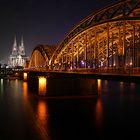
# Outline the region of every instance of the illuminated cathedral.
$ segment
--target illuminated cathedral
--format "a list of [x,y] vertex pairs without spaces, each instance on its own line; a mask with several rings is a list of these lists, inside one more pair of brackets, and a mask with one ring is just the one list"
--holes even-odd
[[15,37],[12,50],[12,53],[9,58],[9,63],[8,61],[9,66],[14,68],[15,67],[19,66],[23,67],[25,63],[28,59],[28,58],[25,53],[25,50],[23,38],[22,37],[21,42],[19,46],[17,46],[17,44],[16,37]]

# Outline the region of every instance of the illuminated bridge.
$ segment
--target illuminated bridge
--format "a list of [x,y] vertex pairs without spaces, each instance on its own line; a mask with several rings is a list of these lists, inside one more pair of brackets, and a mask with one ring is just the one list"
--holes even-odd
[[32,69],[39,70],[39,69],[46,70],[62,70],[67,71],[74,70],[109,71],[122,70],[122,69],[126,71],[131,68],[136,71],[139,71],[140,63],[140,0],[124,0],[115,3],[109,6],[102,9],[96,11],[84,19],[78,24],[65,36],[63,40],[60,44],[56,46],[44,45],[39,45],[33,50],[28,67],[28,69]]

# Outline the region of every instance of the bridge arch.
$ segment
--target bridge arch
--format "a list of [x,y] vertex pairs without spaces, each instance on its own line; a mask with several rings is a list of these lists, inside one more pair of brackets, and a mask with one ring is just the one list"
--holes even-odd
[[56,47],[57,46],[45,45],[40,45],[36,46],[31,55],[31,56],[28,68],[33,69],[37,69],[39,70],[40,68],[49,69],[49,68],[51,65],[50,59]]
[[84,19],[71,30],[57,46],[43,45],[39,45],[34,49],[30,59],[29,68],[43,67],[46,69],[58,70],[89,69],[98,69],[130,68],[140,67],[140,0],[123,0],[125,1],[120,1],[102,9],[96,11]]
[[135,67],[139,67],[140,65],[139,58],[140,60],[140,47],[139,49],[140,43],[140,0],[127,0],[118,2],[102,9],[95,12],[83,20],[77,25],[67,34],[63,40],[58,46],[51,58],[53,65],[53,69],[63,69],[92,68],[103,68],[126,67],[130,66]]

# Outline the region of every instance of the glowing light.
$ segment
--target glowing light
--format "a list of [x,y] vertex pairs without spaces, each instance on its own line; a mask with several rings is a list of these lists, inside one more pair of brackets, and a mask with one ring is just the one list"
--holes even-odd
[[103,66],[103,62],[101,62],[101,68]]
[[100,94],[101,88],[101,79],[97,79],[97,84],[98,90],[98,94]]
[[27,79],[27,73],[25,72],[24,71],[23,76],[24,81],[28,80]]
[[116,63],[114,63],[113,66],[116,66]]
[[46,93],[47,79],[44,77],[39,77],[39,95],[45,95]]
[[15,76],[18,76],[18,73],[16,71]]
[[45,121],[46,121],[47,110],[45,102],[41,101],[38,103],[38,114],[39,120],[44,122]]
[[23,94],[25,98],[27,98],[28,88],[27,82],[23,82]]
[[4,93],[3,89],[4,91],[3,83],[3,79],[1,79],[0,82],[0,95],[2,100],[3,96],[3,91]]
[[81,64],[84,65],[85,64],[83,60],[81,60]]
[[132,62],[130,62],[130,66],[132,66]]
[[36,119],[37,117],[36,121],[36,125],[37,125],[39,129],[37,129],[40,135],[42,140],[49,139],[51,138],[48,136],[49,129],[48,116],[49,112],[48,114],[48,106],[46,102],[42,100],[39,100],[37,108],[37,115]]

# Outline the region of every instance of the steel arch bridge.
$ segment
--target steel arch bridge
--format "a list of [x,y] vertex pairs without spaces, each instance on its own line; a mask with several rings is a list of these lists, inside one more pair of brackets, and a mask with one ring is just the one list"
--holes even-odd
[[105,69],[128,68],[133,67],[131,68],[136,68],[140,67],[140,0],[123,0],[125,1],[120,1],[102,9],[96,11],[83,20],[77,25],[66,35],[61,43],[57,47],[47,46],[43,46],[41,45],[36,47],[33,51],[29,65],[29,68],[36,67],[46,67],[51,70],[70,70],[77,69],[75,70],[82,69],[96,69],[100,70]]

